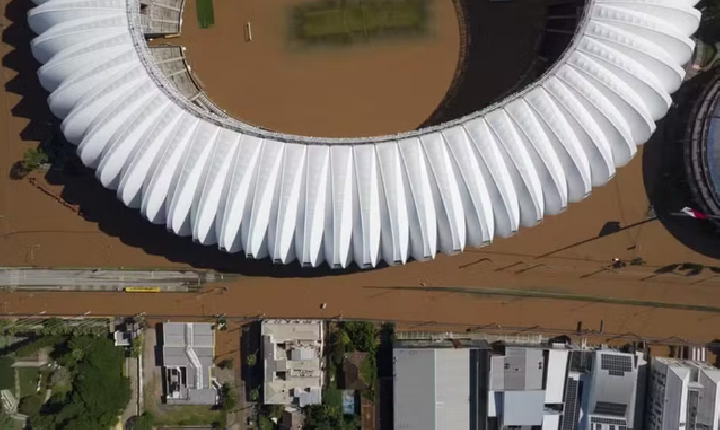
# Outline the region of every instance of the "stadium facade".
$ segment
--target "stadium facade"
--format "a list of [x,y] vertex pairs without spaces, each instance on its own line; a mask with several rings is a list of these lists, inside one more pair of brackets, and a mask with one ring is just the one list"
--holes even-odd
[[163,74],[146,44],[147,10],[136,0],[35,0],[39,5],[29,12],[29,25],[39,36],[32,41],[32,53],[41,63],[39,81],[49,92],[50,109],[61,120],[64,134],[105,187],[115,190],[125,205],[139,209],[147,219],[204,244],[216,244],[221,249],[285,263],[298,259],[302,265],[344,267],[354,262],[361,267],[373,267],[383,260],[392,265],[433,258],[437,251],[451,254],[490,243],[495,236],[509,237],[522,226],[536,225],[545,214],[556,214],[589,195],[593,187],[604,185],[635,155],[637,146],[646,141],[671,105],[670,94],[679,88],[695,46],[690,37],[699,25],[700,13],[693,8],[698,0],[588,0],[573,40],[558,62],[529,87],[485,109],[441,125],[392,136],[336,139],[281,134],[252,126],[191,102]]

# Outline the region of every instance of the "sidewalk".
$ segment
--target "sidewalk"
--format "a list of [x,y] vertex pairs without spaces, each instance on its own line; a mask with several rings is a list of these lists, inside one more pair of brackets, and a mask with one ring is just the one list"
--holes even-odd
[[123,428],[128,419],[139,414],[138,407],[138,361],[137,357],[127,357],[125,365],[125,375],[130,379],[131,397],[123,413],[120,424]]

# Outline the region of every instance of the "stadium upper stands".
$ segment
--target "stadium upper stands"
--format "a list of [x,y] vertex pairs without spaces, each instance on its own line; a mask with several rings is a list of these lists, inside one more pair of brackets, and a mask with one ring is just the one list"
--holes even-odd
[[181,30],[182,20],[182,14],[184,6],[184,0],[140,0],[140,20],[144,33],[149,36],[155,36],[179,34]]
[[264,130],[198,106],[185,95],[193,89],[170,81],[166,66],[159,64],[145,43],[148,13],[134,0],[38,0],[39,6],[29,12],[30,27],[40,35],[31,43],[34,56],[45,65],[39,69],[40,82],[50,93],[50,109],[63,121],[63,132],[105,187],[117,190],[118,196],[127,206],[139,208],[151,222],[164,224],[172,231],[231,252],[243,251],[251,258],[269,257],[280,264],[298,259],[303,265],[316,266],[327,260],[331,267],[346,267],[352,262],[371,268],[383,260],[391,264],[434,257],[436,252],[454,253],[514,234],[520,226],[536,225],[544,214],[562,213],[568,203],[581,200],[614,176],[616,168],[626,164],[655,129],[655,121],[665,114],[685,74],[682,66],[690,59],[695,45],[690,37],[700,22],[695,0],[588,0],[571,45],[548,71],[528,87],[485,109],[440,125],[398,135],[343,139],[288,135]]

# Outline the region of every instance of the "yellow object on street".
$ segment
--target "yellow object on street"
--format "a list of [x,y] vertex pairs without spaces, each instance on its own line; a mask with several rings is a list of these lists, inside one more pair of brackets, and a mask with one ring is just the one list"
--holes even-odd
[[161,291],[160,287],[156,286],[133,286],[129,287],[125,287],[124,291],[127,292],[148,293],[152,293],[159,292]]

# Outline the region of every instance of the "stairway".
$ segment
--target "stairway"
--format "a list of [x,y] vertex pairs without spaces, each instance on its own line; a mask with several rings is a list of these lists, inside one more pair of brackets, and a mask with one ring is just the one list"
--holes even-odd
[[195,369],[196,373],[196,384],[195,388],[200,389],[204,388],[203,374],[202,370],[202,366],[196,353],[193,348],[194,344],[194,338],[193,323],[186,323],[186,354]]

